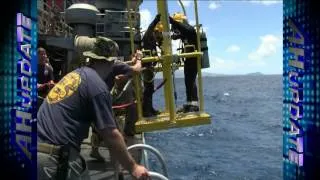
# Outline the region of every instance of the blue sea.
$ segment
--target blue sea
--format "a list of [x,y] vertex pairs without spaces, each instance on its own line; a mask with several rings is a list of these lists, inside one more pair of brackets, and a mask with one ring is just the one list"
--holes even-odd
[[[282,75],[260,75],[254,76],[245,75],[241,76],[204,77],[204,88],[205,110],[212,115],[212,124],[185,128],[173,129],[148,133],[146,135],[146,143],[155,147],[162,153],[167,164],[170,179],[177,180],[276,180],[282,179]],[[185,99],[185,88],[183,79],[176,79],[176,89],[178,96],[178,105],[184,104]],[[160,109],[164,107],[163,89],[159,89],[155,94],[154,103]],[[162,173],[159,163],[149,152],[150,159],[150,169]]]

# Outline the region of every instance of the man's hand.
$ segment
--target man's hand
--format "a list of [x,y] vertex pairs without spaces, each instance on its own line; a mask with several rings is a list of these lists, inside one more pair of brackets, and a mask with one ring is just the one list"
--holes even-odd
[[170,16],[169,16],[169,20],[170,24],[172,24],[176,21]]
[[142,65],[141,60],[143,56],[142,52],[139,50],[137,50],[136,53],[131,56],[131,61],[129,61],[132,69],[134,72],[138,73],[142,71]]
[[131,60],[132,64],[133,65],[137,63],[137,60],[141,60],[143,56],[142,51],[138,50],[137,49],[136,53],[131,56]]
[[140,165],[137,164],[130,154],[127,149],[127,147],[122,135],[118,129],[114,127],[111,131],[109,128],[105,128],[102,130],[98,130],[98,131],[102,136],[104,138],[105,142],[109,148],[111,154],[115,159],[119,161],[123,168],[129,171],[135,178],[143,180],[144,179],[149,179],[149,175],[148,170],[144,167]]
[[132,174],[136,179],[141,180],[146,180],[150,179],[150,177],[148,171],[144,166],[138,165],[136,164],[133,168]]
[[42,84],[37,84],[37,88],[38,90],[42,90],[48,87],[48,84],[46,83]]
[[52,81],[51,81],[47,83],[49,88],[50,88],[50,89],[54,87],[55,83]]
[[41,89],[43,86],[43,84],[37,84],[37,89]]
[[141,60],[143,58],[143,54],[142,51],[138,50],[137,50],[135,54],[135,56],[137,60]]

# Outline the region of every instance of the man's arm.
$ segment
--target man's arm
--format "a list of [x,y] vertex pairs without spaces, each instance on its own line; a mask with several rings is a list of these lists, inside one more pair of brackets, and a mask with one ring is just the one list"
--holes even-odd
[[122,135],[119,131],[118,129],[114,128],[112,129],[106,128],[98,132],[102,135],[106,144],[111,152],[111,154],[115,155],[117,158],[117,159],[124,168],[130,172],[133,172],[134,169],[137,164],[127,150],[127,148],[124,140]]
[[45,83],[46,87],[47,85],[49,89],[53,87],[55,83],[54,82],[53,68],[52,67],[48,62],[45,67],[48,71],[48,77],[49,75],[48,82]]
[[144,167],[137,164],[129,153],[125,143],[123,137],[117,128],[114,118],[112,108],[112,101],[110,93],[105,92],[99,94],[92,98],[91,103],[92,108],[95,121],[94,122],[97,128],[98,133],[102,136],[108,147],[111,152],[124,168],[130,172],[137,178],[144,176],[148,176],[148,171]]
[[152,22],[151,22],[143,36],[141,42],[142,40],[142,48],[147,49],[151,49],[156,43],[156,41],[153,35],[153,32],[155,27],[160,20],[160,14],[158,14]]
[[157,14],[155,18],[150,24],[147,29],[142,39],[142,42],[146,37],[150,37],[150,36],[154,30],[155,27],[160,20],[160,14]]
[[[142,59],[142,55],[139,54],[139,55],[136,54],[132,59],[132,61],[134,65],[131,66],[131,69],[134,70],[132,71],[137,73],[141,72],[142,65],[141,61]],[[140,53],[139,51],[138,53]]]
[[129,77],[131,77],[133,72],[137,73],[141,72],[142,68],[142,62],[141,64],[142,55],[141,51],[138,50],[132,57],[131,61],[121,62],[118,63],[114,65],[114,67],[113,71],[115,75],[115,76],[122,75]]
[[113,129],[112,131],[105,129],[100,132],[103,136],[106,144],[111,152],[112,155],[115,155],[122,166],[127,170],[136,178],[147,177],[149,176],[148,171],[145,167],[138,164],[135,161],[128,151],[122,135],[117,129]]
[[37,83],[37,87],[38,91],[41,90],[42,90],[48,85],[45,83],[43,84]]

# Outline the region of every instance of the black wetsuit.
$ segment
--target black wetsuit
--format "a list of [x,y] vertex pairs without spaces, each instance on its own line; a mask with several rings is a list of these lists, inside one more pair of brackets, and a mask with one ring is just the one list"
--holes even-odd
[[[154,85],[153,76],[154,76],[152,68],[157,63],[151,62],[149,63],[144,63],[143,66],[147,68],[147,69],[143,71],[144,86],[143,97],[143,105],[142,103],[144,116],[150,116],[155,114],[155,111],[153,107],[153,101]],[[149,26],[144,35],[142,39],[141,47],[145,50],[150,50],[151,52],[151,56],[157,56],[157,40],[153,34],[154,30],[155,27],[160,20],[160,16],[158,15]]]
[[[185,82],[186,90],[187,102],[196,101],[198,101],[198,97],[196,81],[197,73],[197,58],[186,58],[185,62],[184,63],[184,68]],[[182,40],[184,44],[185,45],[195,45],[195,49],[197,49],[197,36],[196,31],[193,26],[190,25],[186,23],[181,23],[174,20],[170,17],[170,22],[172,25],[172,29],[177,29],[180,33],[178,38]],[[188,50],[186,53],[189,52]]]

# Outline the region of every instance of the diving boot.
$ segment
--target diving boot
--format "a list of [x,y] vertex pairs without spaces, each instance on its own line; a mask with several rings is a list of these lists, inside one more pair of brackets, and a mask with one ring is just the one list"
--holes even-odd
[[151,110],[153,115],[159,115],[161,112],[160,111],[155,109],[154,110],[153,106]]
[[196,101],[192,101],[194,102],[187,102],[187,103],[182,106],[184,107],[179,108],[177,111],[177,113],[186,113],[193,112],[197,112],[199,111],[199,107]]
[[199,111],[199,107],[196,105],[189,105],[188,112],[198,112]]
[[153,112],[150,110],[145,111],[147,110],[143,111],[143,117],[150,117],[154,116]]
[[177,113],[185,113],[189,111],[189,105],[188,104],[184,104],[183,107],[178,108]]
[[143,107],[143,117],[149,117],[153,116],[152,109],[151,109],[149,105],[149,107],[145,105]]
[[153,110],[152,106],[152,102],[151,100],[153,99],[147,98],[149,99],[145,98],[143,102],[143,117],[150,117],[154,116],[152,109]]

